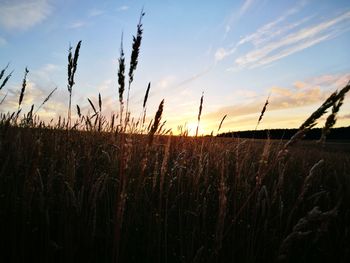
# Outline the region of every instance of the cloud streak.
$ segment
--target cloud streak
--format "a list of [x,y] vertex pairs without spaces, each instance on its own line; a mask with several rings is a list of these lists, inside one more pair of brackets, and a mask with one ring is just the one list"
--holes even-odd
[[[268,42],[245,54],[239,57],[235,60],[235,64],[239,67],[245,67],[252,68],[267,64],[283,58],[317,44],[335,37],[346,30],[350,20],[350,10],[341,15],[323,22],[316,25],[301,29],[297,31],[281,37],[277,40]],[[264,40],[259,38],[254,41],[262,41]]]
[[71,29],[76,29],[86,26],[86,22],[82,21],[77,21],[72,23],[67,27]]
[[231,30],[233,26],[254,4],[255,0],[244,0],[243,4],[242,5],[237,12],[237,10],[235,10],[233,11],[227,20],[225,28],[225,33],[224,38],[225,40],[228,34]]
[[94,8],[94,9],[89,10],[88,15],[90,17],[94,17],[99,16],[105,13],[105,11],[98,9]]
[[[255,32],[244,37],[230,48],[226,49],[224,48],[220,48],[216,51],[215,56],[215,61],[218,62],[235,53],[238,48],[242,45],[250,43],[256,46],[265,42],[266,42],[276,36],[279,35],[288,30],[290,30],[299,25],[302,21],[287,26],[276,28],[289,17],[294,14],[298,12],[305,3],[303,1],[302,3],[293,8],[290,9],[281,16],[275,20],[266,24],[261,27]],[[241,14],[238,16],[235,12],[233,18],[231,17],[229,22],[226,27],[225,39],[227,34],[230,30],[234,18],[241,16]],[[243,7],[240,9],[242,13]]]
[[240,9],[239,13],[240,15],[244,15],[251,7],[254,2],[254,0],[245,0],[241,8]]
[[215,54],[215,59],[216,63],[238,52],[243,45],[245,51],[235,58],[234,65],[229,70],[235,71],[244,68],[253,68],[267,65],[320,43],[334,38],[350,29],[350,12],[349,10],[335,16],[310,25],[316,16],[310,16],[297,20],[286,23],[293,15],[297,13],[304,4],[301,4],[289,10],[283,15],[279,17],[275,20],[262,26],[255,32],[244,37],[237,42],[233,44],[231,48],[219,48]]
[[116,10],[121,11],[127,11],[129,8],[129,6],[125,5],[121,6]]
[[7,44],[7,40],[4,38],[0,36],[0,47],[5,46]]
[[52,10],[48,0],[14,0],[10,1],[5,1],[2,5],[0,11],[0,26],[8,30],[12,30],[16,29],[25,30],[30,28],[43,21],[51,14]]

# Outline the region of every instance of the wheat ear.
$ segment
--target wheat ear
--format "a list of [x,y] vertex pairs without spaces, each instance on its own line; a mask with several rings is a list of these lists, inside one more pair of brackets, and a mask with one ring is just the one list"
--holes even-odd
[[217,132],[218,133],[222,126],[223,122],[227,116],[228,115],[224,115],[219,125]]
[[58,88],[57,87],[53,89],[50,93],[44,100],[41,104],[37,109],[34,114],[34,116],[49,99],[50,99],[53,94]]
[[267,106],[269,103],[270,93],[264,105],[259,117],[257,124],[255,128],[256,131],[257,129],[257,128],[263,117],[267,108]]
[[74,83],[75,85],[74,79],[77,67],[77,63],[79,55],[81,44],[82,41],[79,41],[75,49],[74,56],[72,54],[72,49],[71,45],[69,48],[68,61],[68,82],[67,86],[69,94],[69,98],[68,117],[68,127],[70,127],[71,119],[71,102],[72,90]]
[[198,123],[197,121],[196,135],[195,133],[196,138],[198,136],[198,132],[199,128],[200,120],[201,117],[203,104],[204,92],[202,92],[202,95],[200,101],[199,111],[197,119]]
[[152,127],[151,128],[149,132],[149,145],[151,145],[152,144],[154,135],[158,129],[158,127],[160,123],[162,115],[164,104],[164,98],[159,105],[157,112],[156,112]]
[[120,56],[118,60],[119,64],[118,75],[118,86],[119,84],[118,91],[119,95],[120,111],[120,124],[122,124],[123,106],[123,95],[125,88],[125,60],[123,48],[123,32],[121,37],[120,52]]
[[[130,88],[134,78],[134,73],[137,67],[139,54],[141,43],[143,30],[142,25],[142,19],[145,14],[143,10],[142,8],[137,28],[136,38],[134,35],[133,38],[132,51],[131,56],[129,72],[129,78],[128,89],[127,98],[126,111],[128,114],[129,100]],[[127,117],[127,113],[126,115],[126,120],[125,118],[126,124],[128,120]]]
[[24,98],[24,95],[27,83],[27,76],[29,72],[28,68],[26,66],[25,71],[24,78],[23,78],[21,91],[20,94],[18,106],[18,112],[20,109],[20,107]]

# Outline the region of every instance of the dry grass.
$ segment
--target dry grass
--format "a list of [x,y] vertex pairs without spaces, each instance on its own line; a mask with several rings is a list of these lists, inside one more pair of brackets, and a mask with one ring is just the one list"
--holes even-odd
[[[1,255],[5,263],[11,258],[15,261],[23,257],[46,261],[58,260],[64,262],[77,260],[92,262],[131,262],[150,262],[179,261],[190,262],[196,258],[199,262],[225,262],[234,260],[242,262],[268,262],[287,253],[284,247],[288,247],[288,258],[292,261],[308,262],[322,259],[344,262],[349,258],[348,241],[350,237],[345,230],[349,225],[349,183],[350,156],[341,152],[327,152],[327,148],[320,151],[301,146],[294,148],[291,156],[278,163],[274,162],[281,147],[278,142],[272,142],[267,146],[257,141],[247,141],[242,148],[240,140],[221,138],[164,137],[154,136],[151,147],[147,147],[150,137],[140,135],[71,131],[68,138],[65,130],[19,128],[1,125],[0,133],[2,140],[0,151],[2,158],[0,181],[1,197],[1,218],[2,246],[6,252]],[[293,240],[293,246],[284,245],[295,230],[294,226],[316,205],[322,214],[335,208],[338,214],[327,221],[327,228],[323,228],[323,221],[314,221],[313,234],[298,242]],[[322,164],[315,165],[322,158]],[[283,182],[278,181],[283,176]]]

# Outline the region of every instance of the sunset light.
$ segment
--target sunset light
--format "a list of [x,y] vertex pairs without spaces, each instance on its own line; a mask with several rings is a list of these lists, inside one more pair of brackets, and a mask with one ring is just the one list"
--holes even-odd
[[350,263],[350,0],[67,0],[0,0],[0,263],[24,262],[139,263],[302,263],[321,262]]
[[[175,130],[178,125],[190,124],[192,131],[198,112],[198,102],[203,90],[204,96],[201,131],[207,134],[217,129],[222,116],[228,114],[221,131],[254,129],[261,109],[267,96],[271,93],[270,104],[261,128],[298,127],[309,111],[313,109],[335,90],[345,85],[350,76],[348,47],[350,43],[350,8],[347,1],[226,1],[201,1],[199,5],[196,1],[104,1],[97,3],[87,1],[14,0],[2,2],[0,12],[0,55],[2,68],[10,61],[9,70],[15,69],[5,89],[1,90],[0,96],[8,95],[1,106],[1,112],[13,111],[16,107],[16,98],[20,89],[22,72],[26,65],[30,69],[28,93],[23,104],[23,111],[28,111],[33,103],[40,103],[47,94],[57,86],[58,90],[38,113],[40,117],[46,120],[66,115],[68,94],[66,90],[66,54],[69,46],[82,39],[80,64],[76,74],[75,88],[72,94],[72,105],[79,104],[83,113],[91,110],[87,98],[96,99],[99,92],[104,99],[103,112],[108,116],[119,109],[117,91],[118,87],[117,76],[120,40],[123,32],[126,62],[129,63],[132,36],[142,6],[146,13],[143,20],[144,32],[138,67],[130,93],[130,106],[136,117],[142,109],[142,101],[148,82],[152,83],[150,92],[147,116],[152,119],[160,100],[165,99],[164,111],[167,122],[166,127]],[[350,105],[347,97],[336,126],[344,126],[349,124]]]

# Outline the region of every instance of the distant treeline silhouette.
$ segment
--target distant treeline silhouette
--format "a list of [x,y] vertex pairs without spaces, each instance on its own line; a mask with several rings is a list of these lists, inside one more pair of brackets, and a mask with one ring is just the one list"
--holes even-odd
[[[232,137],[247,138],[266,139],[269,137],[272,139],[290,139],[299,129],[272,129],[270,130],[250,130],[246,131],[230,132],[219,134],[218,137]],[[350,140],[350,126],[346,127],[336,128],[331,129],[329,134],[327,136],[327,140]],[[309,131],[304,138],[308,140],[316,140],[320,139],[322,132],[322,128],[314,128]]]

